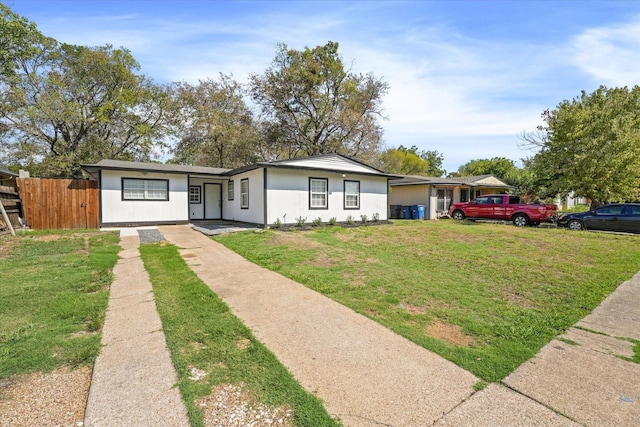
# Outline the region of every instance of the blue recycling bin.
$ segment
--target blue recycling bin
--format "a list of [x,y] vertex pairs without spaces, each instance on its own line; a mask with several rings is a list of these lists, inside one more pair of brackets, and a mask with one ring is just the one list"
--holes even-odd
[[403,206],[402,205],[400,218],[403,219],[411,219],[411,207],[409,206]]
[[426,206],[424,205],[413,205],[415,206],[411,206],[411,218],[415,220],[423,220],[425,217],[425,210]]

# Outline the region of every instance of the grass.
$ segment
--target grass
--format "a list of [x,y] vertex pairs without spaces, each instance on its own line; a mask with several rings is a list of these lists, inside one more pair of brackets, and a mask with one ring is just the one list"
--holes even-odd
[[291,278],[365,315],[420,345],[441,355],[489,382],[499,381],[532,356],[544,345],[591,311],[622,282],[640,270],[640,248],[638,237],[542,228],[521,228],[492,224],[461,223],[444,221],[396,221],[394,225],[352,228],[325,227],[309,231],[224,234],[215,239],[254,262]]
[[0,378],[37,371],[48,372],[63,365],[76,366],[93,364],[100,348],[100,330],[104,320],[108,299],[108,289],[112,279],[111,271],[117,260],[118,237],[111,233],[77,232],[35,232],[14,237],[6,236],[0,238]]
[[[163,328],[179,378],[179,387],[187,407],[192,426],[203,426],[203,415],[197,404],[199,400],[211,394],[214,386],[226,384],[244,385],[257,400],[272,407],[286,406],[293,410],[294,423],[298,426],[338,426],[339,424],[328,415],[320,400],[303,389],[292,376],[264,346],[258,342],[240,320],[234,316],[224,302],[211,291],[191,270],[180,256],[175,246],[160,243],[141,245],[140,250],[143,261],[151,279],[157,308],[162,320]],[[196,381],[189,379],[192,367],[207,373],[203,379]]]
[[636,340],[631,340],[634,344],[634,349],[633,347],[634,352],[634,356],[628,359],[630,361],[640,364],[640,341]]

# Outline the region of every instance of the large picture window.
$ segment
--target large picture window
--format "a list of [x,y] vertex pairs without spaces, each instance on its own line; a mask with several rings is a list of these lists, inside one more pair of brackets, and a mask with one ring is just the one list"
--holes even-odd
[[310,198],[310,209],[328,209],[328,179],[324,178],[310,178],[310,184],[309,188]]
[[249,207],[249,182],[248,178],[247,178],[240,180],[241,209],[248,209]]
[[169,201],[169,181],[161,179],[122,178],[122,200],[144,200]]
[[229,180],[228,185],[228,195],[227,197],[229,201],[234,200],[234,182],[233,180]]
[[344,209],[360,209],[360,181],[344,181]]

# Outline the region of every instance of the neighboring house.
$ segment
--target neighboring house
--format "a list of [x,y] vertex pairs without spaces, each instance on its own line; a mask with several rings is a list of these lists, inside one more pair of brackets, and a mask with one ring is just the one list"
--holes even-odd
[[100,226],[186,223],[190,221],[219,219],[245,222],[268,226],[278,221],[284,224],[295,224],[300,217],[309,223],[319,217],[324,223],[333,218],[342,223],[350,216],[359,221],[363,214],[370,219],[377,214],[380,220],[387,220],[388,179],[397,177],[337,154],[329,154],[310,157],[259,163],[234,169],[228,169],[106,160],[82,167],[100,182]]
[[442,178],[418,176],[405,176],[400,179],[390,180],[389,204],[406,206],[419,205],[425,205],[425,219],[436,219],[446,214],[451,203],[471,201],[481,194],[505,193],[512,187],[492,175],[483,175],[481,176],[473,176],[449,178]]
[[558,205],[561,210],[567,210],[582,205],[589,205],[590,203],[588,199],[584,197],[580,197],[576,196],[574,192],[570,192],[567,196],[557,196],[554,201],[555,204]]

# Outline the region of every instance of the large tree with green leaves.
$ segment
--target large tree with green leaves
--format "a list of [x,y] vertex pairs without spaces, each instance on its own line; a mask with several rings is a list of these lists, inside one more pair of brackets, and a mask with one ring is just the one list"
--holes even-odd
[[449,174],[449,176],[469,176],[492,175],[504,180],[517,169],[513,160],[502,157],[495,157],[490,159],[478,159],[472,160],[460,166],[456,172]]
[[590,198],[595,205],[605,202],[640,200],[640,86],[635,85],[632,89],[600,87],[592,93],[582,92],[580,96],[570,101],[564,100],[553,110],[547,110],[541,115],[544,122],[536,132],[523,135],[523,140],[539,150],[530,161],[539,186],[549,195],[565,195],[573,191],[576,195]]
[[432,150],[424,150],[418,153],[418,147],[414,146],[407,148],[401,145],[397,148],[391,148],[382,152],[379,159],[379,167],[386,172],[405,175],[418,175],[434,177],[441,177],[445,172],[442,168],[443,157],[438,151]]
[[41,34],[34,23],[29,22],[26,18],[20,16],[11,11],[8,7],[0,3],[0,75],[6,78],[15,76],[18,60],[24,60],[33,56],[37,51],[39,46],[52,42]]
[[[10,71],[0,75],[0,131],[0,159],[9,164],[21,164],[41,176],[81,176],[80,164],[95,162],[103,158],[130,160],[148,160],[159,146],[164,108],[167,98],[165,90],[138,73],[140,67],[127,49],[115,49],[111,46],[89,47],[61,44],[37,34],[35,28],[20,18],[31,37],[18,43],[15,49],[8,48],[9,52],[21,52],[10,56],[10,61],[5,67]],[[6,15],[15,20],[14,15]]]
[[500,179],[512,187],[512,193],[521,196],[522,200],[533,201],[540,199],[539,193],[535,183],[535,176],[530,166],[530,161],[524,160],[525,168],[518,168],[513,160],[502,157],[495,157],[488,159],[478,159],[472,160],[459,167],[457,171],[449,174],[450,177],[471,176],[492,175]]
[[356,74],[346,69],[338,52],[338,43],[329,41],[326,45],[300,51],[288,48],[285,44],[278,45],[277,54],[270,67],[261,75],[252,75],[250,79],[250,92],[255,103],[260,106],[265,119],[264,133],[272,147],[273,155],[279,157],[291,157],[322,154],[335,152],[367,162],[372,162],[380,150],[382,130],[377,121],[383,117],[381,100],[388,90],[388,84],[371,74]]
[[176,137],[177,141],[173,149],[175,163],[228,168],[236,167],[254,162],[259,159],[257,148],[259,133],[251,112],[244,100],[244,91],[241,85],[228,75],[221,74],[219,80],[208,79],[200,81],[196,86],[184,82],[174,84],[172,90],[173,107],[170,114],[172,134]]

